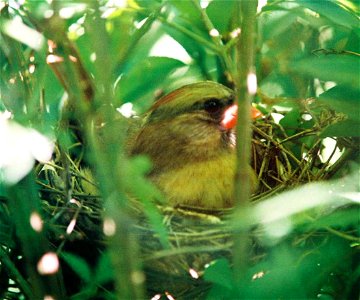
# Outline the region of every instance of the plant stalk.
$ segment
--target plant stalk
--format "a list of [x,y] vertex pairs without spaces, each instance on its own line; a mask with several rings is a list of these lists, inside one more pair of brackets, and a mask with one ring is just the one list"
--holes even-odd
[[[254,93],[249,85],[249,77],[254,71],[255,37],[257,0],[244,0],[239,3],[238,12],[239,17],[242,21],[240,38],[237,47],[237,59],[236,88],[238,105],[237,140],[236,146],[237,158],[237,167],[235,175],[235,192],[234,190],[235,203],[234,222],[241,216],[248,216],[248,212],[250,204],[250,195],[251,191],[250,184],[251,168],[250,170],[251,140],[252,133],[250,116],[251,104]],[[234,278],[238,286],[243,280],[246,275],[250,258],[249,255],[250,249],[249,232],[245,225],[240,231],[236,231],[234,237]],[[244,224],[249,223],[244,220]]]

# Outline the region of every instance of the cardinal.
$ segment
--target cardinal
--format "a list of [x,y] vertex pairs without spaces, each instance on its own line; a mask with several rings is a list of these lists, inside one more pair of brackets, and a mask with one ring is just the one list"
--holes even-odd
[[[207,81],[187,85],[176,90],[165,96],[153,104],[143,117],[141,127],[133,137],[130,146],[130,155],[147,155],[153,163],[153,168],[149,177],[165,196],[168,205],[193,207],[211,210],[230,207],[233,205],[234,179],[236,164],[235,144],[236,140],[234,128],[236,124],[236,115],[237,107],[234,103],[234,91],[218,83]],[[256,188],[256,175],[251,168],[251,183],[253,193]],[[253,107],[252,118],[260,117],[261,113]]]

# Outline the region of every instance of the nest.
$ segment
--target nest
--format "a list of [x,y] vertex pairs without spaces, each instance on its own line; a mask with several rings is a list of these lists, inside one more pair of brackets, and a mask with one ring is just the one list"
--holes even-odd
[[[213,211],[209,212],[181,207],[176,208],[159,205],[157,206],[163,217],[163,223],[167,230],[171,249],[164,250],[160,242],[158,234],[151,226],[141,206],[134,199],[132,213],[135,221],[134,232],[138,238],[146,274],[146,285],[149,296],[169,293],[174,296],[188,298],[199,298],[206,293],[210,285],[200,278],[205,267],[216,259],[226,257],[231,261],[233,241],[231,228],[227,219],[232,210]],[[340,167],[335,163],[330,166],[330,161],[341,141],[335,145],[333,152],[325,162],[320,160],[319,153],[324,146],[323,141],[319,134],[321,129],[340,118],[327,110],[317,119],[317,126],[307,129],[294,129],[289,133],[269,116],[257,121],[253,126],[252,165],[258,176],[260,185],[257,193],[252,196],[252,201],[259,201],[292,186],[329,177]],[[53,164],[39,166],[40,182],[44,209],[48,213],[54,245],[59,249],[67,250],[71,244],[85,241],[100,252],[104,249],[104,238],[102,230],[102,203],[100,197],[88,195],[89,178],[81,171],[81,151],[74,160],[70,155],[65,155],[59,151]],[[252,240],[251,259],[255,262],[267,254],[257,247],[258,230],[254,229],[251,234]],[[75,217],[76,225],[69,234],[69,224]],[[303,142],[306,137],[312,137],[311,148]],[[301,153],[294,153],[294,149],[301,149]],[[69,192],[74,200],[69,202]],[[88,252],[88,246],[81,251]],[[77,255],[83,256],[81,252]]]

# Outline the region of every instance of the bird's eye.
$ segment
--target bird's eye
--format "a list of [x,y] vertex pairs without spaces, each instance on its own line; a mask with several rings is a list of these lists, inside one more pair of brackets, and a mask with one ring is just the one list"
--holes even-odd
[[222,109],[223,105],[221,101],[217,99],[208,99],[204,104],[204,109],[209,113],[213,114],[218,112]]

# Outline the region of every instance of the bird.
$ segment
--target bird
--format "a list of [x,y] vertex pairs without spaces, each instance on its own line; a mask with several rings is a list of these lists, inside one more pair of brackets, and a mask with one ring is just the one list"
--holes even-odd
[[[156,101],[143,116],[140,127],[131,139],[129,147],[130,155],[147,155],[154,164],[148,178],[162,191],[168,205],[175,207],[190,207],[211,210],[233,207],[234,179],[236,167],[235,138],[236,112],[235,96],[234,91],[217,82],[203,81],[186,85],[173,91]],[[251,186],[253,193],[257,185],[256,174],[250,166],[251,172]],[[252,118],[259,117],[261,113],[256,109],[252,107]]]

